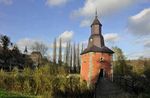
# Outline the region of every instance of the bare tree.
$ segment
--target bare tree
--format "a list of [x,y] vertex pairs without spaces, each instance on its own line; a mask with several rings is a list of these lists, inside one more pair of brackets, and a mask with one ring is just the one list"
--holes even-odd
[[32,51],[36,51],[41,53],[43,57],[45,55],[48,49],[48,47],[42,42],[38,42],[36,41],[31,47]]

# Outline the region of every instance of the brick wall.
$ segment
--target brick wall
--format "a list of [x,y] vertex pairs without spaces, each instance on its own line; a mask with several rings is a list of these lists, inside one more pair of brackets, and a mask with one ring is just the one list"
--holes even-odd
[[[81,70],[80,75],[81,73],[81,79],[88,81],[89,81],[89,79],[91,79],[90,81],[93,83],[96,83],[98,77],[100,72],[100,69],[104,69],[106,79],[107,78],[111,78],[111,62],[112,56],[110,54],[106,53],[98,53],[92,52],[92,55],[90,55],[90,53],[83,54],[81,57]],[[92,72],[91,72],[92,74],[90,75],[91,77],[89,78],[90,65],[90,56],[92,56]],[[100,58],[104,58],[104,62],[100,62]]]

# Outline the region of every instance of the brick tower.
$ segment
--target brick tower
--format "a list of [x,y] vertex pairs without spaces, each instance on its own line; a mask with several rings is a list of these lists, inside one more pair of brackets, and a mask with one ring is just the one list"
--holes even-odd
[[102,77],[104,77],[110,79],[112,76],[112,70],[111,65],[112,55],[114,52],[112,50],[105,46],[104,40],[103,36],[101,32],[102,25],[98,19],[97,12],[96,13],[95,18],[92,24],[91,25],[91,36],[89,37],[88,44],[87,48],[81,53],[81,72],[80,70],[81,79],[86,81],[91,84],[95,84],[99,76]]

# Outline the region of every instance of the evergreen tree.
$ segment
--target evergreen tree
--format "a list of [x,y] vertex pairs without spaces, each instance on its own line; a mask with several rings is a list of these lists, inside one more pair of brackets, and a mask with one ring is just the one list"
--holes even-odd
[[53,63],[56,64],[57,52],[57,46],[56,37],[53,44]]
[[76,58],[77,62],[77,71],[79,74],[80,68],[80,45],[78,44],[77,50],[77,54]]
[[69,65],[69,61],[70,49],[70,42],[68,40],[67,45],[65,51],[64,60],[65,64]]
[[69,64],[70,60],[69,62],[70,58],[69,57],[71,53],[71,44],[69,40],[68,44],[67,55],[66,59],[67,65],[71,65]]
[[60,37],[59,44],[59,55],[58,62],[61,67],[62,64],[62,41]]
[[15,65],[13,66],[19,66],[19,68],[21,64],[22,66],[24,63],[23,55],[21,53],[17,46],[15,45],[12,50],[11,52],[13,60],[13,62]]
[[[6,68],[10,66],[11,52],[8,48],[11,42],[10,43],[10,38],[9,37],[5,35],[1,35],[0,38],[0,42],[2,46],[2,53],[1,57],[4,62],[4,64],[2,65],[5,65]],[[3,67],[4,67],[5,66],[3,66]]]
[[9,37],[5,35],[1,35],[0,38],[0,43],[1,43],[4,50],[7,50],[9,45],[11,42],[10,43],[10,38]]
[[70,61],[69,59],[70,63],[69,61],[70,65],[70,73],[72,70],[72,66],[73,68],[72,64],[72,60],[73,62],[72,57],[73,56],[72,49],[72,44],[70,47]]
[[82,45],[81,52],[85,51],[84,50],[84,46],[82,42]]
[[76,46],[74,42],[74,47],[73,51],[74,49],[73,54],[73,70],[75,74],[76,72]]
[[69,49],[68,45],[69,43],[67,41],[65,50],[64,55],[64,62],[66,66],[67,62],[68,56],[69,53],[68,52],[68,47]]
[[4,50],[8,49],[8,47],[10,43],[10,38],[9,37],[5,35],[1,35],[0,37],[0,41]]

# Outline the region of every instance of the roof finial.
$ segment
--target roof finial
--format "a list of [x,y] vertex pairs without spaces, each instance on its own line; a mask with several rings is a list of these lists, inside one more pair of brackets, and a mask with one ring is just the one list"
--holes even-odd
[[96,7],[95,17],[97,18],[98,17],[97,13],[97,9]]
[[24,54],[25,53],[29,52],[28,51],[27,46],[25,46]]

